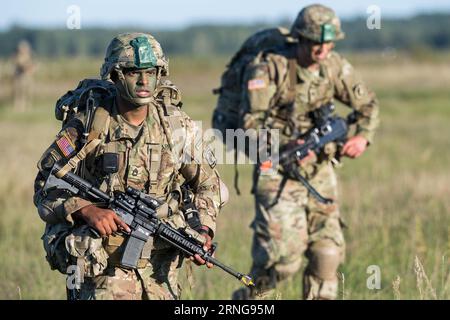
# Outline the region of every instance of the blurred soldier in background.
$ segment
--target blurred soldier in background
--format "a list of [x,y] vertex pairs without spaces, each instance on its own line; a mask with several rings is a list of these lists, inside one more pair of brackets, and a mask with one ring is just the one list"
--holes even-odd
[[[280,129],[280,147],[302,143],[296,139],[295,133],[306,133],[313,125],[310,112],[336,99],[358,112],[355,134],[342,146],[330,142],[318,155],[313,152],[299,164],[298,170],[321,195],[334,200],[332,204],[323,204],[313,197],[299,181],[289,178],[277,199],[277,194],[284,176],[290,174],[279,168],[272,174],[263,174],[267,167],[256,168],[254,192],[255,196],[256,216],[252,223],[254,233],[252,249],[253,264],[250,275],[255,279],[256,289],[242,288],[233,293],[233,299],[251,299],[260,297],[272,297],[278,282],[294,275],[301,267],[303,253],[308,259],[303,281],[303,295],[305,299],[335,299],[338,291],[337,267],[344,261],[345,245],[337,197],[337,181],[333,167],[341,155],[353,158],[361,156],[373,139],[375,130],[378,125],[378,103],[375,96],[357,75],[348,61],[332,50],[336,41],[344,38],[339,19],[331,9],[321,5],[311,5],[301,10],[290,31],[277,30],[277,34],[286,35],[286,45],[261,52],[247,65],[243,78],[243,129],[257,128]],[[262,38],[274,30],[261,31],[258,36]],[[264,43],[255,38],[252,43]]]
[[29,108],[31,95],[31,88],[32,76],[35,66],[32,60],[32,52],[30,44],[25,40],[23,40],[18,43],[15,53],[13,57],[14,68],[13,81],[13,99],[14,109],[22,112]]

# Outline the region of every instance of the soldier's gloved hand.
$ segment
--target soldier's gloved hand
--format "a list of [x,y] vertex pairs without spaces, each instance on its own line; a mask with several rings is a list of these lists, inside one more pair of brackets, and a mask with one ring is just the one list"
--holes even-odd
[[341,153],[343,155],[352,158],[356,158],[358,157],[366,150],[368,142],[364,137],[360,136],[354,136],[347,141],[343,147]]
[[73,214],[75,218],[79,218],[85,221],[88,225],[92,227],[99,232],[100,236],[103,237],[108,236],[119,230],[123,230],[128,233],[132,231],[123,220],[119,218],[113,210],[107,209],[99,208],[94,205],[89,205],[79,210]]
[[[205,226],[201,226],[202,230],[204,230],[200,233],[205,237],[206,241],[203,248],[205,251],[209,251],[211,249],[212,243],[212,239],[210,235],[209,228]],[[206,263],[207,268],[212,268],[214,264],[207,262],[203,259],[197,254],[194,254],[196,255],[190,257],[190,260],[195,261],[193,262],[197,265],[203,265]]]

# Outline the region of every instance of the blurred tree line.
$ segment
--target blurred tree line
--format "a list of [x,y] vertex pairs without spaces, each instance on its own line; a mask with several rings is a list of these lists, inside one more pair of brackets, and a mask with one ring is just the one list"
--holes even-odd
[[[247,37],[258,30],[277,25],[256,24],[258,25],[198,25],[179,30],[170,31],[158,30],[144,30],[135,27],[114,29],[84,28],[79,30],[59,29],[33,29],[14,26],[6,31],[0,32],[0,57],[10,56],[14,51],[18,42],[23,39],[28,40],[37,56],[57,57],[62,56],[102,56],[108,43],[112,37],[121,32],[138,30],[151,32],[161,43],[168,54],[223,55],[229,55],[236,51]],[[450,30],[449,26],[450,14],[423,14],[407,19],[393,18],[381,20],[381,29],[369,30],[366,25],[366,18],[358,18],[342,21],[342,27],[347,36],[345,40],[338,43],[339,49],[351,51],[366,51],[392,49],[409,50],[446,49],[450,48]],[[292,21],[281,21],[278,25],[289,27]]]

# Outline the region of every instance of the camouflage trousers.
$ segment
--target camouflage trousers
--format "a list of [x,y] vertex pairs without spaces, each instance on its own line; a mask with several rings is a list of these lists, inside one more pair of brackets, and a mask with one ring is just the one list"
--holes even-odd
[[308,181],[321,195],[336,200],[330,205],[325,205],[317,201],[299,181],[289,179],[286,184],[276,204],[273,205],[283,177],[280,173],[260,176],[255,191],[255,197],[256,215],[251,225],[254,232],[252,248],[253,265],[250,273],[255,278],[256,290],[263,297],[273,292],[277,282],[290,277],[298,271],[302,263],[304,253],[308,259],[308,265],[305,270],[303,284],[303,298],[308,299],[336,299],[338,287],[337,268],[344,259],[345,245],[342,230],[342,224],[337,203],[337,182],[333,167],[328,164],[319,169],[313,178]]
[[135,269],[127,269],[119,267],[109,266],[101,275],[90,278],[85,277],[78,294],[78,298],[82,300],[172,300],[179,299],[181,293],[181,289],[178,283],[178,274],[182,264],[182,259],[179,251],[173,248],[158,250],[153,250],[148,264],[145,268]]

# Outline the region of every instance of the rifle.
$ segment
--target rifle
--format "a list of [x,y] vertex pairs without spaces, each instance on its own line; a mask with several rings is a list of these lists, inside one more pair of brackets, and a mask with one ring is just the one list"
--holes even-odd
[[128,237],[123,254],[121,258],[121,265],[130,268],[136,268],[138,260],[145,244],[150,237],[158,237],[190,256],[197,254],[204,260],[216,266],[235,277],[247,286],[254,286],[253,281],[251,277],[236,271],[213,257],[214,249],[209,251],[203,250],[203,244],[198,233],[189,228],[183,228],[177,229],[162,221],[157,216],[157,210],[165,203],[131,187],[127,187],[125,192],[115,191],[113,196],[110,196],[106,193],[95,187],[89,182],[73,173],[69,171],[64,174],[60,173],[62,166],[56,162],[51,173],[65,183],[60,186],[67,189],[74,193],[79,193],[93,201],[102,203],[106,205],[114,211],[132,230]]
[[[283,150],[278,154],[279,163],[282,167],[285,173],[293,174],[294,178],[302,183],[313,196],[320,202],[324,204],[331,204],[333,200],[322,196],[298,171],[298,162],[306,157],[312,151],[318,154],[327,143],[334,142],[342,144],[346,141],[350,125],[357,121],[358,113],[354,111],[348,115],[346,119],[332,114],[335,109],[334,104],[329,103],[311,112],[310,115],[315,126],[302,135],[298,135],[297,139],[303,139],[304,143],[288,149]],[[276,205],[289,177],[285,174],[281,182],[280,187],[274,201],[271,206]]]

